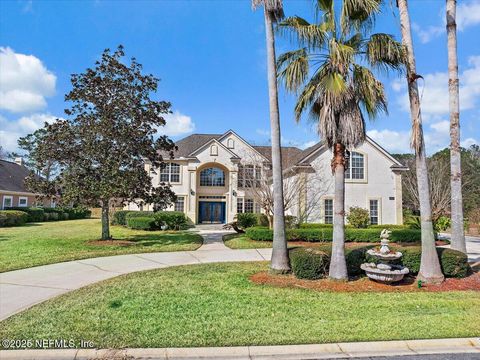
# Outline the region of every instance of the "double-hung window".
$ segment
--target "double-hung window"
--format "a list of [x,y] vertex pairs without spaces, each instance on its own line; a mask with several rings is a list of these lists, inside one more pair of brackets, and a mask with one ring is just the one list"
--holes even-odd
[[164,169],[163,167],[160,171],[160,182],[179,183],[180,181],[180,165],[175,163],[166,163]]
[[357,152],[352,151],[349,156],[348,167],[345,172],[345,179],[361,180],[365,179],[365,166],[364,155]]
[[182,196],[178,196],[175,202],[174,206],[174,210],[180,212],[184,212],[185,206],[185,198]]
[[379,222],[379,201],[376,199],[370,199],[369,202],[370,222],[371,225],[377,225]]
[[325,199],[324,202],[324,223],[327,224],[333,224],[333,217],[334,213],[333,204],[333,199]]

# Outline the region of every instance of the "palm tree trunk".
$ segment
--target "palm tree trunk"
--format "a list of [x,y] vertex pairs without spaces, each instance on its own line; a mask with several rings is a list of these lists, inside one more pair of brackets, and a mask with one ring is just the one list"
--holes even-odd
[[345,148],[343,144],[338,143],[334,145],[334,155],[332,163],[334,174],[335,187],[334,200],[333,236],[331,260],[329,270],[329,278],[337,280],[348,280],[347,268],[345,254],[345,230],[344,226],[345,208]]
[[109,225],[109,201],[107,200],[102,200],[102,231],[101,240],[107,240],[111,239]]
[[417,82],[416,66],[415,61],[408,9],[407,0],[398,0],[397,3],[399,8],[402,38],[403,43],[405,47],[407,59],[407,77],[410,106],[412,121],[412,144],[415,150],[417,183],[419,195],[421,222],[422,251],[420,269],[417,278],[426,283],[439,283],[443,281],[444,277],[441,271],[438,255],[436,250],[433,229],[428,174],[425,152],[419,96]]
[[466,253],[466,246],[464,233],[463,214],[462,184],[461,163],[460,140],[459,105],[459,89],[456,32],[456,0],[447,0],[446,17],[447,21],[448,55],[449,87],[450,128],[451,145],[450,150],[451,186],[451,248]]
[[273,15],[265,5],[264,9],[266,33],[267,60],[268,66],[268,76],[269,98],[270,117],[272,152],[272,164],[273,186],[274,193],[273,197],[274,203],[274,209],[273,230],[274,234],[273,241],[273,248],[271,262],[271,269],[275,272],[283,273],[290,271],[286,236],[285,231],[284,206],[281,145],[281,138],[278,99],[277,75],[275,49],[275,43],[273,27]]

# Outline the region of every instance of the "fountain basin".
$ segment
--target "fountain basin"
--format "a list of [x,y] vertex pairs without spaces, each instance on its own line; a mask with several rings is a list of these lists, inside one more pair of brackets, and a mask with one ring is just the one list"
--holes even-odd
[[377,264],[371,263],[365,263],[361,265],[361,269],[365,271],[366,275],[372,280],[378,281],[384,283],[391,283],[401,281],[405,275],[409,273],[409,269],[405,267],[398,265]]
[[368,249],[367,254],[376,258],[380,260],[389,261],[391,261],[396,260],[401,258],[403,254],[400,252],[385,252],[383,253],[377,250],[373,249]]

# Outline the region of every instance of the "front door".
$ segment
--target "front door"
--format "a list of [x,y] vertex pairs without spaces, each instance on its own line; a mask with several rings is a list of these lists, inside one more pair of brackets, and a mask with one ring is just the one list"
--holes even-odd
[[199,201],[199,223],[205,223],[218,224],[225,223],[225,202],[207,202]]

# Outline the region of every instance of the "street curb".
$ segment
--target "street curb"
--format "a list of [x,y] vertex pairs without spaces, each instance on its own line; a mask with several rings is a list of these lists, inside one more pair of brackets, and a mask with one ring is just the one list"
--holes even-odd
[[414,340],[337,343],[328,344],[261,346],[217,347],[185,348],[117,349],[71,349],[27,350],[0,350],[0,359],[5,360],[83,360],[92,359],[103,360],[126,359],[191,360],[208,359],[263,360],[280,359],[284,360],[348,358],[357,358],[383,356],[423,355],[432,354],[475,353],[480,354],[480,338],[455,338],[449,339]]

